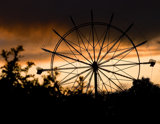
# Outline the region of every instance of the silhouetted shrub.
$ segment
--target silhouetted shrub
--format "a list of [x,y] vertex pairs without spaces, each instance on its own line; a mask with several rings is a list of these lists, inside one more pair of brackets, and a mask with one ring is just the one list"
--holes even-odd
[[90,93],[84,93],[84,89],[86,88],[86,82],[83,81],[83,77],[79,77],[79,80],[76,81],[77,85],[72,90],[68,88],[63,88],[59,83],[56,77],[60,74],[56,71],[53,78],[48,72],[48,75],[42,76],[43,82],[41,85],[38,80],[35,76],[28,73],[29,69],[35,64],[32,62],[27,62],[25,67],[23,69],[19,63],[21,57],[20,53],[24,50],[22,46],[18,46],[17,48],[11,48],[10,51],[2,50],[1,55],[5,61],[5,65],[1,67],[0,84],[0,97],[2,102],[4,102],[4,106],[0,107],[8,106],[6,107],[13,111],[12,109],[22,109],[26,112],[30,112],[30,114],[35,114],[39,115],[39,113],[50,113],[49,117],[54,118],[58,116],[71,118],[70,117],[80,118],[85,117],[103,120],[105,121],[122,120],[126,118],[133,119],[148,119],[152,116],[156,117],[156,112],[158,113],[160,109],[159,104],[160,106],[159,98],[160,100],[160,87],[152,83],[148,78],[144,78],[137,80],[133,80],[133,86],[129,89],[120,92],[116,92],[110,93],[104,92],[100,94],[95,98],[94,94]]

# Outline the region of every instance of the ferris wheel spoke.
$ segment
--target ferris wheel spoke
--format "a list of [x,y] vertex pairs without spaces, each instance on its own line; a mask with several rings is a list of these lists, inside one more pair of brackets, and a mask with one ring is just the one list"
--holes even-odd
[[98,71],[98,74],[97,72],[98,76],[102,82],[102,84],[105,88],[108,93],[108,90],[102,78],[99,73]]
[[128,65],[134,66],[144,64],[151,64],[151,62],[142,62],[140,63],[136,62],[132,62],[132,63],[118,64],[106,65],[102,65],[99,67],[105,67],[118,66],[130,66]]
[[[128,79],[124,79],[118,78],[119,81],[132,81]],[[110,76],[110,79],[114,80],[118,80],[115,78],[111,78]]]
[[[81,37],[81,41],[83,45],[85,48],[85,49],[89,56],[92,62],[93,62],[93,59],[89,51],[88,50],[88,49],[85,44],[82,38]],[[79,36],[83,35],[81,34],[79,30]],[[88,45],[89,43],[91,45],[89,41],[86,39],[88,41]]]
[[[111,22],[112,24],[113,16],[114,16],[113,13],[110,19],[109,24],[110,25],[108,25],[106,30],[105,33],[102,43],[101,48],[100,46],[100,50],[98,54],[97,61],[98,61],[101,55],[101,54],[103,47],[105,41],[109,30],[110,28]],[[109,41],[109,40],[108,39],[108,41]]]
[[128,67],[127,67],[120,70],[119,68],[117,71],[114,72],[118,72],[122,70],[124,71],[124,70],[135,67],[136,66],[138,65],[133,65]]
[[111,82],[112,81],[108,80],[110,88],[111,93],[114,88],[111,86]]
[[[131,63],[133,63],[133,61],[125,60],[120,60],[121,61]],[[115,59],[115,58],[112,60],[117,60],[117,61],[120,59]]]
[[[78,76],[77,76],[75,80],[73,81],[75,82],[70,82],[70,85],[72,83],[73,84],[71,88],[72,91],[73,87],[75,92],[75,83],[77,82]],[[65,84],[67,84],[66,82]]]
[[72,23],[76,28],[76,30],[78,42],[79,48],[80,46],[80,50],[81,52],[81,47],[80,42],[78,36],[77,29],[78,31],[77,26],[75,22],[72,17],[71,15],[70,18],[70,19]]
[[98,43],[100,48],[101,46],[100,42],[105,34],[106,31],[104,31],[100,37],[99,39],[98,36],[97,31],[96,34],[97,40],[98,40],[96,44],[95,43],[95,47],[97,47]]
[[80,73],[75,75],[76,76],[73,76],[68,79],[67,79],[60,83],[60,84],[64,84],[64,83],[73,79],[77,77],[78,76],[79,76],[84,73],[90,70],[90,68]]
[[[82,32],[78,29],[76,23],[75,25],[75,21],[74,23],[75,29],[77,33],[77,34],[80,38],[82,42],[86,49],[86,46],[83,39],[85,39],[88,43],[89,45],[93,47],[91,43],[90,42]],[[70,20],[74,21],[73,18]],[[73,22],[72,21],[72,23],[73,23]]]
[[103,91],[100,87],[101,86],[97,86],[97,87],[100,92],[104,92]]
[[[114,56],[113,56],[107,60],[106,60],[99,64],[100,65],[102,65],[110,61],[111,60],[112,60],[124,54],[125,54],[123,57],[116,62],[117,63],[120,61],[130,53],[134,48],[134,47],[128,49],[127,50],[120,53]],[[126,55],[126,53],[127,53],[127,54]]]
[[[128,66],[128,65],[131,65],[132,66],[132,65],[138,65],[141,64],[141,63],[132,62],[132,63],[125,63],[125,64],[115,64],[115,63],[110,65],[100,65],[100,67]],[[147,63],[148,63],[148,62]],[[143,63],[142,63],[143,64]]]
[[120,41],[117,46],[115,51],[113,53],[112,57],[114,57],[121,43],[121,41]]
[[[74,20],[73,20],[73,18],[71,17],[71,20],[74,26],[75,26],[75,30],[76,30],[77,34],[79,36],[82,42],[84,43],[83,45],[85,46],[85,43],[84,43],[83,38],[88,42],[88,44],[92,46],[92,44],[90,42],[83,33],[77,28],[77,26]],[[82,37],[84,37],[82,38]]]
[[61,70],[58,70],[58,72],[65,73],[70,74],[68,73],[76,75],[77,73],[70,72],[66,72]]
[[131,52],[133,49],[129,51],[125,54],[123,54],[125,55],[121,57],[115,64],[119,63],[120,61],[124,59],[128,54],[129,56],[129,52],[130,54]]
[[[107,25],[106,29],[100,39],[104,38],[103,39],[102,44],[100,46],[100,50],[98,54],[97,61],[98,61],[102,51],[104,43],[107,37],[108,35],[109,37],[109,32],[111,24],[113,20],[114,15],[113,12],[110,18],[109,24]],[[108,41],[109,43],[109,38]],[[103,36],[104,36],[104,37],[103,38]]]
[[94,25],[93,21],[94,23],[93,16],[93,10],[91,10],[91,26],[92,36],[93,46],[93,50],[94,62],[95,60],[95,40],[94,37],[95,39],[94,34]]
[[[71,15],[70,18],[70,19],[72,23],[76,29],[76,35],[78,40],[78,44],[80,48],[80,52],[81,51],[81,47],[83,50],[84,48],[82,47],[81,46],[79,39],[80,38],[82,42],[83,40],[80,34],[76,24],[73,18],[72,17]],[[86,47],[84,45],[85,48],[86,49]]]
[[[83,33],[80,31],[79,32],[80,36],[81,36],[87,41],[89,45],[93,47],[93,46]],[[83,42],[84,42],[84,41],[83,40]]]
[[85,62],[78,59],[75,59],[65,55],[61,54],[57,52],[53,52],[49,50],[42,48],[42,50],[43,50],[50,53],[55,54],[59,56],[61,56],[65,58],[69,58],[68,59],[76,61],[87,65],[92,65],[90,64]]
[[83,66],[77,67],[76,65],[75,67],[71,67],[61,68],[57,68],[57,70],[65,70],[78,69],[90,68],[90,66]]
[[81,52],[83,48],[84,51],[85,49],[86,51],[86,49],[80,46],[79,43],[77,44],[70,40],[66,39],[66,40],[77,47],[81,48],[80,49]]
[[93,70],[89,71],[83,79],[84,82],[86,79],[92,71]]
[[[81,41],[83,45],[91,60],[93,63],[93,59],[89,51],[87,45],[86,47],[85,43],[83,39],[84,38],[88,43],[88,47],[89,45],[92,46],[92,44],[90,42],[79,29],[78,31],[78,28],[76,28],[77,35],[79,36]],[[77,27],[76,25],[74,26]],[[82,37],[83,37],[83,38],[82,38]]]
[[[71,16],[70,18],[71,20],[76,29],[77,37],[78,38],[78,35],[82,43],[85,48],[85,49],[89,56],[92,62],[93,62],[93,60],[90,53],[89,52],[83,40],[84,37],[87,41],[88,43],[88,44],[92,45],[90,43],[80,31],[77,27],[76,23],[75,22]],[[80,45],[80,43],[78,39],[79,47]],[[82,48],[81,46],[80,48]],[[82,36],[81,37],[81,35],[82,35]],[[83,38],[82,39],[82,37],[83,37]]]
[[101,65],[119,56],[133,50],[133,49],[142,45],[146,43],[148,41],[143,41],[145,42],[142,42],[139,44],[128,49],[116,55],[105,61],[99,64],[100,65]]
[[109,73],[115,74],[122,77],[133,80],[135,79],[128,76],[120,74],[116,72],[111,71],[100,67],[100,69]]
[[[91,73],[92,71],[89,71],[85,76],[83,79],[82,82],[84,82],[86,78],[89,76],[90,73]],[[78,78],[75,80],[75,83],[73,82],[72,83],[74,83],[73,85],[75,85],[76,82]],[[75,89],[76,89],[81,86],[79,85]],[[78,76],[77,77],[78,77]],[[74,86],[73,87],[74,87]]]
[[134,79],[134,77],[127,73],[123,70],[118,67],[114,66],[118,69],[119,69],[119,71],[123,72],[125,74]]
[[[100,70],[99,70],[101,73],[102,74],[110,81],[118,88],[121,90],[124,90],[119,86],[112,80],[104,73]],[[113,88],[113,87],[112,86],[112,88]],[[115,89],[115,88],[114,87],[114,89]]]
[[125,49],[121,49],[109,52],[112,53],[122,51],[129,49],[127,48],[123,48]]
[[69,75],[73,73],[76,69],[74,69],[66,75],[59,83],[60,85],[62,81],[63,82]]
[[[103,47],[102,46],[102,50],[106,48],[107,46],[107,52],[108,50],[109,45],[115,42],[115,40],[114,40],[110,42],[109,41],[108,39],[109,44],[108,42],[108,44]],[[109,32],[108,31],[108,33],[109,33]]]
[[66,46],[68,47],[72,54],[72,56],[73,54],[75,58],[78,59],[74,52],[72,50],[65,41]]
[[[66,51],[62,52],[58,52],[61,54],[68,55],[73,55],[72,53],[66,53],[69,51],[65,52]],[[75,55],[79,55],[80,54],[75,54]]]
[[[62,86],[67,85],[73,84],[74,86],[74,83],[77,81],[73,82],[70,82],[63,84],[64,85]],[[72,87],[71,89],[73,89]]]
[[58,68],[64,67],[69,65],[73,65],[75,67],[74,63],[78,62],[76,61],[72,62],[69,62],[65,64],[58,66]]
[[90,45],[91,47],[92,46],[93,48],[92,44],[90,44],[90,42],[92,38],[92,31],[89,27],[88,31],[89,29],[88,33],[87,37],[88,35],[88,39],[89,43],[88,41],[86,45],[87,47],[88,50]]
[[[99,44],[100,47],[100,43],[101,37],[99,38],[95,27],[93,27],[93,29],[95,33],[95,35],[97,42],[94,43],[94,48],[97,48],[95,47]],[[103,34],[102,35],[103,37]],[[95,50],[96,50],[97,49],[95,49]]]
[[[90,66],[81,66],[79,67],[71,67],[61,68],[57,67],[50,69],[40,69],[43,71],[55,71],[68,70],[79,69],[83,69],[90,68]],[[66,73],[67,73],[67,72],[66,71]],[[68,71],[68,73],[69,73],[69,72]]]
[[75,67],[76,66],[72,63],[76,63],[74,62],[70,62],[62,57],[60,55],[59,57],[65,61],[66,62],[68,63],[61,66],[63,67],[65,65],[71,65]]
[[133,25],[132,23],[127,29],[124,33],[123,31],[123,33],[118,39],[117,41],[116,39],[116,41],[111,47],[104,55],[99,61],[99,64],[105,57],[113,48],[121,39],[122,38],[126,35],[126,33],[130,30]]
[[[76,88],[74,86],[77,81],[78,77],[78,75],[75,80],[72,82],[68,82],[64,84],[63,83],[63,87],[65,85],[73,84],[71,88],[71,89]],[[75,92],[75,89],[74,90]]]
[[123,87],[119,79],[120,78],[116,78],[118,77],[114,74],[113,74],[116,79],[120,85],[122,89]]
[[[151,62],[144,62],[142,63],[136,63],[130,64],[126,64],[125,65],[129,66],[127,65],[131,65],[131,66],[124,68],[121,69],[115,66],[118,70],[114,72],[116,72],[123,71],[124,73],[124,70],[135,67],[136,66],[142,64],[151,64]],[[127,75],[129,75],[128,72]],[[120,65],[120,64],[119,63],[119,65]],[[121,63],[121,65],[122,65],[122,64]],[[124,65],[124,64],[123,64],[123,65]]]
[[[94,41],[96,41],[97,40],[97,42],[94,43],[95,53],[96,54],[96,48],[98,44],[100,48],[101,45],[100,42],[103,37],[105,33],[105,31],[103,32],[101,36],[98,36],[97,30],[97,31],[95,26],[93,26],[93,30],[95,34],[94,35],[96,37],[94,38],[95,40]],[[96,38],[96,39],[95,38]],[[98,50],[99,51],[99,50]]]
[[92,73],[89,79],[89,81],[86,89],[86,93],[87,93],[90,86],[93,75],[93,70]]
[[62,39],[63,39],[64,43],[65,42],[78,53],[85,59],[90,63],[92,62],[87,59],[89,58],[87,58],[80,52],[73,46],[63,37],[55,30],[53,29],[54,32]]

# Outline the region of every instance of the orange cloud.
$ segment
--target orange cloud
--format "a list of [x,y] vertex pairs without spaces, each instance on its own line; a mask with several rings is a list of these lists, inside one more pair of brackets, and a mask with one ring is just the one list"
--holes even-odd
[[[40,60],[48,58],[44,53],[41,49],[43,47],[47,47],[51,49],[53,49],[59,38],[59,37],[52,32],[53,25],[51,24],[43,25],[37,24],[33,25],[35,24],[28,26],[21,25],[17,25],[9,27],[5,26],[0,26],[0,50],[4,49],[8,50],[13,47],[15,47],[18,45],[23,45],[23,46],[25,50],[23,53],[24,57],[22,60],[35,60],[39,58]],[[60,28],[57,30],[62,34],[63,34],[65,30],[65,26],[63,29],[60,25]],[[56,24],[55,27],[57,27]]]

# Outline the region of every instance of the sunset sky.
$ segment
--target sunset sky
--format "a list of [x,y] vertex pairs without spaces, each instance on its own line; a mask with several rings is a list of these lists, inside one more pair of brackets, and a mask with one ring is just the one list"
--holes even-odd
[[[82,23],[90,21],[90,10],[93,9],[94,15],[95,20],[108,22],[110,17],[113,12],[115,16],[112,24],[125,30],[130,23],[134,23],[133,28],[127,33],[135,42],[135,44],[143,41],[148,39],[148,43],[139,49],[142,56],[142,60],[147,61],[148,58],[153,58],[160,62],[160,1],[156,0],[149,1],[143,0],[33,0],[6,0],[0,2],[0,50],[4,49],[8,49],[12,47],[16,47],[18,45],[23,45],[24,49],[25,48],[23,61],[33,61],[39,66],[44,66],[49,67],[50,56],[40,49],[43,47],[48,48],[52,51],[60,38],[52,32],[52,28],[53,28],[62,35],[69,30],[73,26],[68,16],[73,16],[77,23]],[[153,70],[151,69],[153,72],[152,78],[157,84],[160,80],[158,77],[158,73],[160,73],[160,67],[158,63]],[[147,59],[143,56],[148,57]]]

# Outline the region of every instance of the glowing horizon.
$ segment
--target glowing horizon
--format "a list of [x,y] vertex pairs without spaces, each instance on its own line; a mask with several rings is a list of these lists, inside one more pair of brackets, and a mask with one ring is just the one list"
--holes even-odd
[[[148,62],[147,64],[149,65],[149,60],[144,59],[151,55],[158,55],[160,51],[159,51],[157,46],[151,46],[151,48],[147,50],[149,52],[146,52],[145,47],[148,48],[145,41],[133,41],[128,35],[129,30],[132,28],[133,24],[129,25],[125,30],[122,30],[113,25],[112,24],[113,14],[111,17],[109,23],[106,23],[93,21],[93,13],[91,10],[91,19],[89,23],[85,23],[78,25],[74,22],[73,18],[71,18],[72,24],[73,22],[74,27],[64,34],[62,29],[60,33],[53,29],[53,33],[57,35],[54,37],[46,39],[51,43],[47,44],[43,43],[42,47],[44,51],[40,50],[40,44],[37,40],[45,40],[46,37],[52,37],[46,31],[43,37],[43,33],[40,29],[34,30],[36,29],[29,29],[29,33],[35,31],[35,35],[30,33],[30,38],[36,41],[34,44],[30,42],[27,44],[29,49],[23,53],[28,57],[23,58],[22,62],[30,60],[36,63],[40,62],[46,64],[42,64],[42,66],[46,66],[48,59],[52,60],[51,65],[51,69],[58,68],[61,73],[61,78],[57,79],[63,84],[69,82],[69,81],[74,83],[78,78],[81,74],[89,83],[88,87],[93,81],[93,71],[96,72],[94,69],[97,67],[97,74],[94,74],[94,78],[98,78],[96,76],[100,79],[96,79],[102,84],[102,91],[103,89],[103,84],[105,88],[104,82],[108,82],[107,87],[109,87],[114,89],[116,87],[122,89],[117,85],[123,85],[120,83],[126,81],[135,79],[139,77],[139,73],[140,65],[144,62]],[[16,33],[11,33],[7,31],[0,28],[0,32],[3,32],[2,35],[5,38],[1,40],[11,41],[9,40],[20,38],[25,44],[26,38],[26,32],[19,32],[22,30],[21,27],[18,27]],[[142,76],[146,76],[143,70],[142,68]],[[55,58],[51,59],[52,53],[53,53]],[[140,57],[142,63],[139,62]],[[111,83],[115,85],[112,87]],[[46,30],[43,26],[42,29]],[[46,67],[49,68],[50,64]],[[147,46],[142,46],[145,44]],[[57,43],[55,42],[57,39]],[[46,51],[47,53],[43,52]]]

